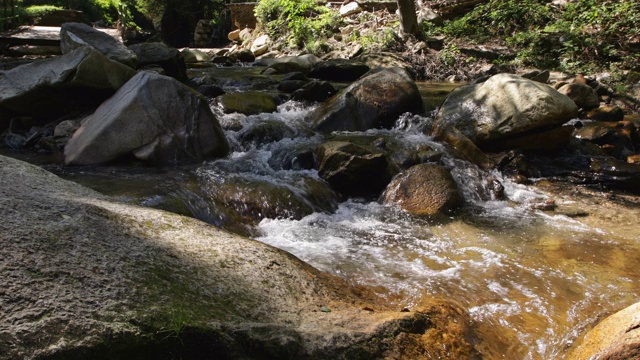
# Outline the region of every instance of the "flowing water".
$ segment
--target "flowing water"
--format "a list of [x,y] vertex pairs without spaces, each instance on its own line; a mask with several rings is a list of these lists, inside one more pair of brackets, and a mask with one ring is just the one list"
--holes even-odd
[[[253,214],[261,219],[251,233],[257,239],[290,252],[319,269],[338,275],[356,284],[369,285],[400,309],[415,306],[425,296],[448,299],[468,310],[484,341],[479,346],[486,359],[563,359],[568,347],[602,317],[637,301],[640,289],[640,225],[629,210],[613,207],[601,217],[575,217],[580,214],[601,211],[604,203],[595,198],[583,198],[584,204],[572,196],[554,195],[559,208],[568,211],[544,212],[530,206],[551,197],[539,188],[512,183],[497,173],[488,174],[472,165],[448,156],[444,148],[420,131],[421,123],[429,119],[417,117],[399,119],[397,129],[369,131],[360,135],[393,137],[409,148],[425,144],[446,153],[441,161],[450,168],[465,197],[465,210],[448,218],[435,220],[410,216],[393,207],[381,205],[374,199],[350,199],[340,202],[327,196],[326,204],[317,205],[318,199],[313,200],[304,184],[320,180],[315,170],[282,165],[293,163],[290,154],[299,153],[301,148],[312,148],[324,141],[320,136],[308,134],[303,118],[310,109],[294,103],[285,103],[276,113],[248,116],[235,114],[224,115],[214,105],[214,110],[228,129],[235,123],[243,125],[245,130],[226,130],[234,152],[226,159],[208,162],[198,167],[146,170],[58,170],[64,175],[110,194],[120,194],[121,199],[147,205],[169,208],[167,199],[179,200],[186,208],[181,211],[222,227],[229,216],[220,212],[224,205],[206,198],[235,178],[247,189],[252,186],[286,189],[289,202],[262,205],[276,207],[269,219],[263,213]],[[267,122],[280,122],[290,128],[291,138],[246,144],[238,140],[246,129]],[[505,190],[506,200],[492,200],[486,191],[488,178],[501,181]],[[293,202],[304,208],[303,212],[287,211]],[[260,193],[257,198],[266,203],[274,200]],[[238,84],[230,81],[227,90]]]
[[[334,212],[316,212],[301,218],[265,218],[258,224],[259,240],[288,251],[316,267],[360,284],[373,286],[383,296],[401,308],[414,306],[425,295],[449,299],[467,309],[485,340],[482,350],[487,358],[522,359],[562,359],[570,345],[600,317],[637,301],[640,290],[640,224],[630,223],[625,231],[610,231],[609,227],[624,226],[614,221],[589,223],[575,217],[532,209],[532,204],[542,202],[551,196],[538,189],[513,183],[496,173],[488,174],[468,163],[454,159],[445,154],[442,161],[450,168],[466,199],[465,211],[448,219],[432,220],[410,216],[392,207],[381,205],[376,200],[352,199],[342,202]],[[300,137],[245,148],[236,144],[236,152],[228,159],[205,165],[199,171],[200,176],[258,176],[273,183],[290,185],[296,171],[278,169],[268,165],[271,159],[302,145],[316,145],[322,140],[317,137]],[[420,132],[420,122],[429,120],[415,117],[400,119],[398,129],[370,131],[361,135],[394,137],[407,146],[426,144],[444,152],[444,148]],[[286,103],[277,114],[255,116],[243,119],[248,125],[276,119],[303,133],[301,120],[308,110]],[[486,178],[498,179],[504,186],[507,200],[486,200]],[[560,208],[584,208],[570,199],[554,198]],[[314,171],[302,170],[305,176],[316,176]],[[237,115],[222,115],[224,123]]]

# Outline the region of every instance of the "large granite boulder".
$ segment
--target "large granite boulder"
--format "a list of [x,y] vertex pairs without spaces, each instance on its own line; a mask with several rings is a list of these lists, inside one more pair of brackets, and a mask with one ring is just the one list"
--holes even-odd
[[330,184],[333,189],[346,196],[366,196],[379,194],[391,180],[395,172],[393,167],[385,154],[378,150],[344,141],[329,141],[319,146],[316,150],[316,157],[319,163],[318,168],[318,175]]
[[99,31],[84,23],[66,23],[61,26],[60,36],[61,42],[60,46],[62,53],[65,54],[80,47],[89,46],[94,48],[102,53],[110,59],[128,66],[135,69],[137,65],[137,57],[135,53],[129,49],[121,42],[117,40],[113,37],[103,32]]
[[155,163],[171,163],[183,161],[199,162],[206,158],[226,155],[228,151],[228,144],[220,126],[204,98],[191,89],[172,78],[149,72],[140,72],[119,90],[115,95],[105,102],[88,118],[84,122],[65,147],[65,163],[75,165],[97,164],[114,160],[131,153],[139,159]]
[[188,80],[186,63],[183,55],[181,52],[174,48],[169,47],[163,43],[159,42],[133,44],[128,48],[135,53],[138,59],[138,67],[140,68],[151,65],[155,65],[159,66],[164,70],[164,74],[172,77],[182,82],[186,82]]
[[411,312],[401,312],[386,305],[366,287],[353,288],[348,282],[317,270],[282,250],[226,232],[196,220],[158,210],[121,203],[23,162],[0,156],[0,253],[3,281],[0,302],[2,309],[0,320],[0,359],[205,359],[345,359],[412,358],[410,354],[429,354],[437,358],[474,359],[480,356],[466,339],[471,335],[468,318],[460,309],[441,301],[429,301],[414,307]]
[[[0,72],[0,109],[9,114],[24,116],[30,116],[43,121],[55,119],[70,110],[85,107],[95,107],[112,95],[136,73],[129,67],[114,61],[110,60],[98,51],[90,47],[83,47],[67,53],[65,55],[17,67],[11,70]],[[8,123],[8,117],[2,117],[0,123]]]
[[463,199],[452,176],[446,168],[435,164],[418,164],[401,173],[390,183],[382,196],[383,203],[397,205],[405,211],[414,215],[434,215],[440,213],[445,213],[455,209],[463,204]]
[[307,116],[307,121],[313,124],[318,131],[326,133],[333,131],[364,131],[375,128],[391,128],[401,114],[408,112],[419,114],[422,110],[422,100],[417,86],[406,71],[400,68],[383,68],[372,71],[323,103]]
[[594,328],[590,330],[582,341],[574,350],[569,353],[568,360],[591,360],[636,359],[640,358],[640,303],[636,303],[608,317],[601,322]]
[[547,85],[526,79],[516,75],[502,73],[491,77],[486,82],[459,87],[450,94],[440,108],[436,117],[435,132],[440,132],[443,128],[454,126],[463,134],[477,144],[481,146],[490,142],[543,129],[559,126],[578,115],[578,108],[571,99]]

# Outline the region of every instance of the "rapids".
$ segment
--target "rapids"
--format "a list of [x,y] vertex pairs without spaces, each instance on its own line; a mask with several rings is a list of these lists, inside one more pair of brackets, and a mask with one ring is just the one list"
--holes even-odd
[[[441,162],[450,169],[465,198],[465,209],[447,218],[432,219],[412,217],[396,208],[379,204],[376,199],[350,199],[337,201],[327,198],[324,206],[312,207],[305,184],[320,180],[315,170],[293,166],[291,155],[302,149],[312,149],[323,141],[322,137],[312,134],[302,119],[311,109],[298,103],[289,102],[279,106],[277,113],[255,115],[225,114],[212,104],[232,147],[232,154],[227,158],[194,166],[167,168],[133,167],[93,167],[73,168],[51,165],[44,167],[65,177],[126,201],[190,215],[215,225],[239,232],[290,252],[313,266],[358,284],[372,286],[379,295],[402,309],[417,306],[424,295],[443,298],[467,309],[478,328],[481,340],[478,346],[486,359],[563,359],[569,347],[600,319],[637,301],[640,293],[640,224],[629,208],[612,205],[604,192],[583,193],[589,189],[570,186],[566,189],[543,185],[527,186],[514,183],[498,173],[489,173],[447,154],[444,146],[435,142],[421,131],[430,119],[417,116],[400,118],[392,130],[372,130],[358,135],[392,137],[408,148],[425,144],[443,153]],[[227,205],[210,200],[211,192],[230,180],[235,179],[248,186],[281,188],[306,209],[306,213],[290,212],[286,203],[273,204],[276,217],[258,213],[259,220],[244,227],[234,227]],[[242,132],[261,123],[281,122],[292,130],[293,136],[269,142],[241,142]],[[257,74],[251,81],[227,79],[218,83],[227,91],[236,91],[261,80]],[[489,188],[497,180],[503,185],[506,200],[493,199]],[[558,206],[556,211],[537,210],[533,205],[552,198]],[[248,70],[234,69],[239,74]],[[259,197],[266,203],[271,198]]]

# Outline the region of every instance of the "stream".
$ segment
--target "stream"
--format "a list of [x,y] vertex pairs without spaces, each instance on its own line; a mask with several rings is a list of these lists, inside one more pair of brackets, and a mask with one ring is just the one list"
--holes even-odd
[[[444,152],[441,162],[450,169],[465,198],[465,209],[448,218],[434,219],[413,217],[396,208],[379,204],[376,199],[311,199],[309,185],[321,181],[315,170],[281,165],[292,160],[286,157],[302,148],[312,148],[325,141],[319,135],[308,134],[303,118],[311,108],[289,102],[279,106],[277,113],[254,115],[224,114],[212,103],[213,109],[225,129],[233,128],[230,124],[241,123],[245,127],[267,122],[282,122],[294,131],[293,137],[262,143],[240,143],[240,130],[225,130],[233,150],[229,157],[199,165],[170,168],[109,166],[73,168],[56,165],[45,166],[51,171],[124,201],[160,208],[197,217],[214,225],[228,228],[290,252],[313,266],[346,279],[355,284],[371,286],[382,297],[401,309],[416,307],[424,296],[443,298],[467,309],[483,341],[478,347],[486,359],[564,359],[569,346],[580,338],[597,320],[637,301],[640,289],[640,222],[622,208],[604,206],[605,198],[570,193],[577,188],[556,194],[540,186],[515,184],[498,173],[487,173],[446,153],[444,147],[422,133],[420,123],[430,120],[422,117],[400,118],[395,129],[370,131],[357,135],[373,137],[393,137],[406,146],[426,145]],[[257,189],[259,200],[274,201],[266,194],[259,193],[261,188],[284,188],[292,195],[289,203],[270,204],[276,216],[253,214],[259,220],[239,229],[221,204],[209,198],[216,189],[224,189],[231,179],[236,179],[235,189]],[[223,74],[221,69],[196,69],[197,73],[216,71],[225,91],[242,91],[248,84],[234,77],[243,69],[234,68]],[[492,200],[484,196],[488,176],[498,180],[504,185],[506,200]],[[554,198],[559,211],[539,211],[530,205]],[[242,213],[240,197],[233,211]],[[306,211],[289,210],[292,202]],[[432,85],[443,91],[451,90],[447,85]],[[597,211],[601,216],[585,216]]]

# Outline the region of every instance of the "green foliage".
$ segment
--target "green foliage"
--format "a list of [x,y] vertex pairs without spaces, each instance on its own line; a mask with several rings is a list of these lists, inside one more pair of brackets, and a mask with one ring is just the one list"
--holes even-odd
[[28,13],[29,9],[35,9],[32,11],[38,11],[49,8],[81,10],[90,21],[97,21],[101,20],[108,24],[114,24],[118,19],[118,15],[117,8],[118,0],[23,0],[22,5],[27,16],[41,16],[45,13],[38,15],[31,15]]
[[260,0],[255,9],[255,13],[258,23],[262,25],[270,36],[274,38],[284,37],[295,45],[301,48],[307,44],[314,42],[320,38],[329,36],[340,23],[341,19],[337,13],[317,4],[312,0]]
[[640,0],[613,1],[609,0],[575,0],[562,7],[556,7],[548,0],[490,0],[462,17],[448,22],[441,28],[428,24],[422,24],[422,31],[427,35],[444,34],[450,37],[464,38],[481,42],[502,39],[517,51],[517,64],[551,68],[558,68],[571,71],[587,71],[608,66],[612,63],[626,67],[637,67],[638,54],[627,41],[640,38]]
[[50,12],[58,10],[61,10],[62,8],[58,6],[48,5],[37,5],[33,6],[30,6],[26,8],[23,9],[23,15],[27,17],[33,18],[40,17]]
[[392,24],[388,24],[389,27],[385,27],[377,29],[374,29],[363,34],[356,31],[351,32],[347,39],[351,42],[359,43],[365,50],[372,52],[393,50],[398,48],[399,44],[399,39],[394,29]]

